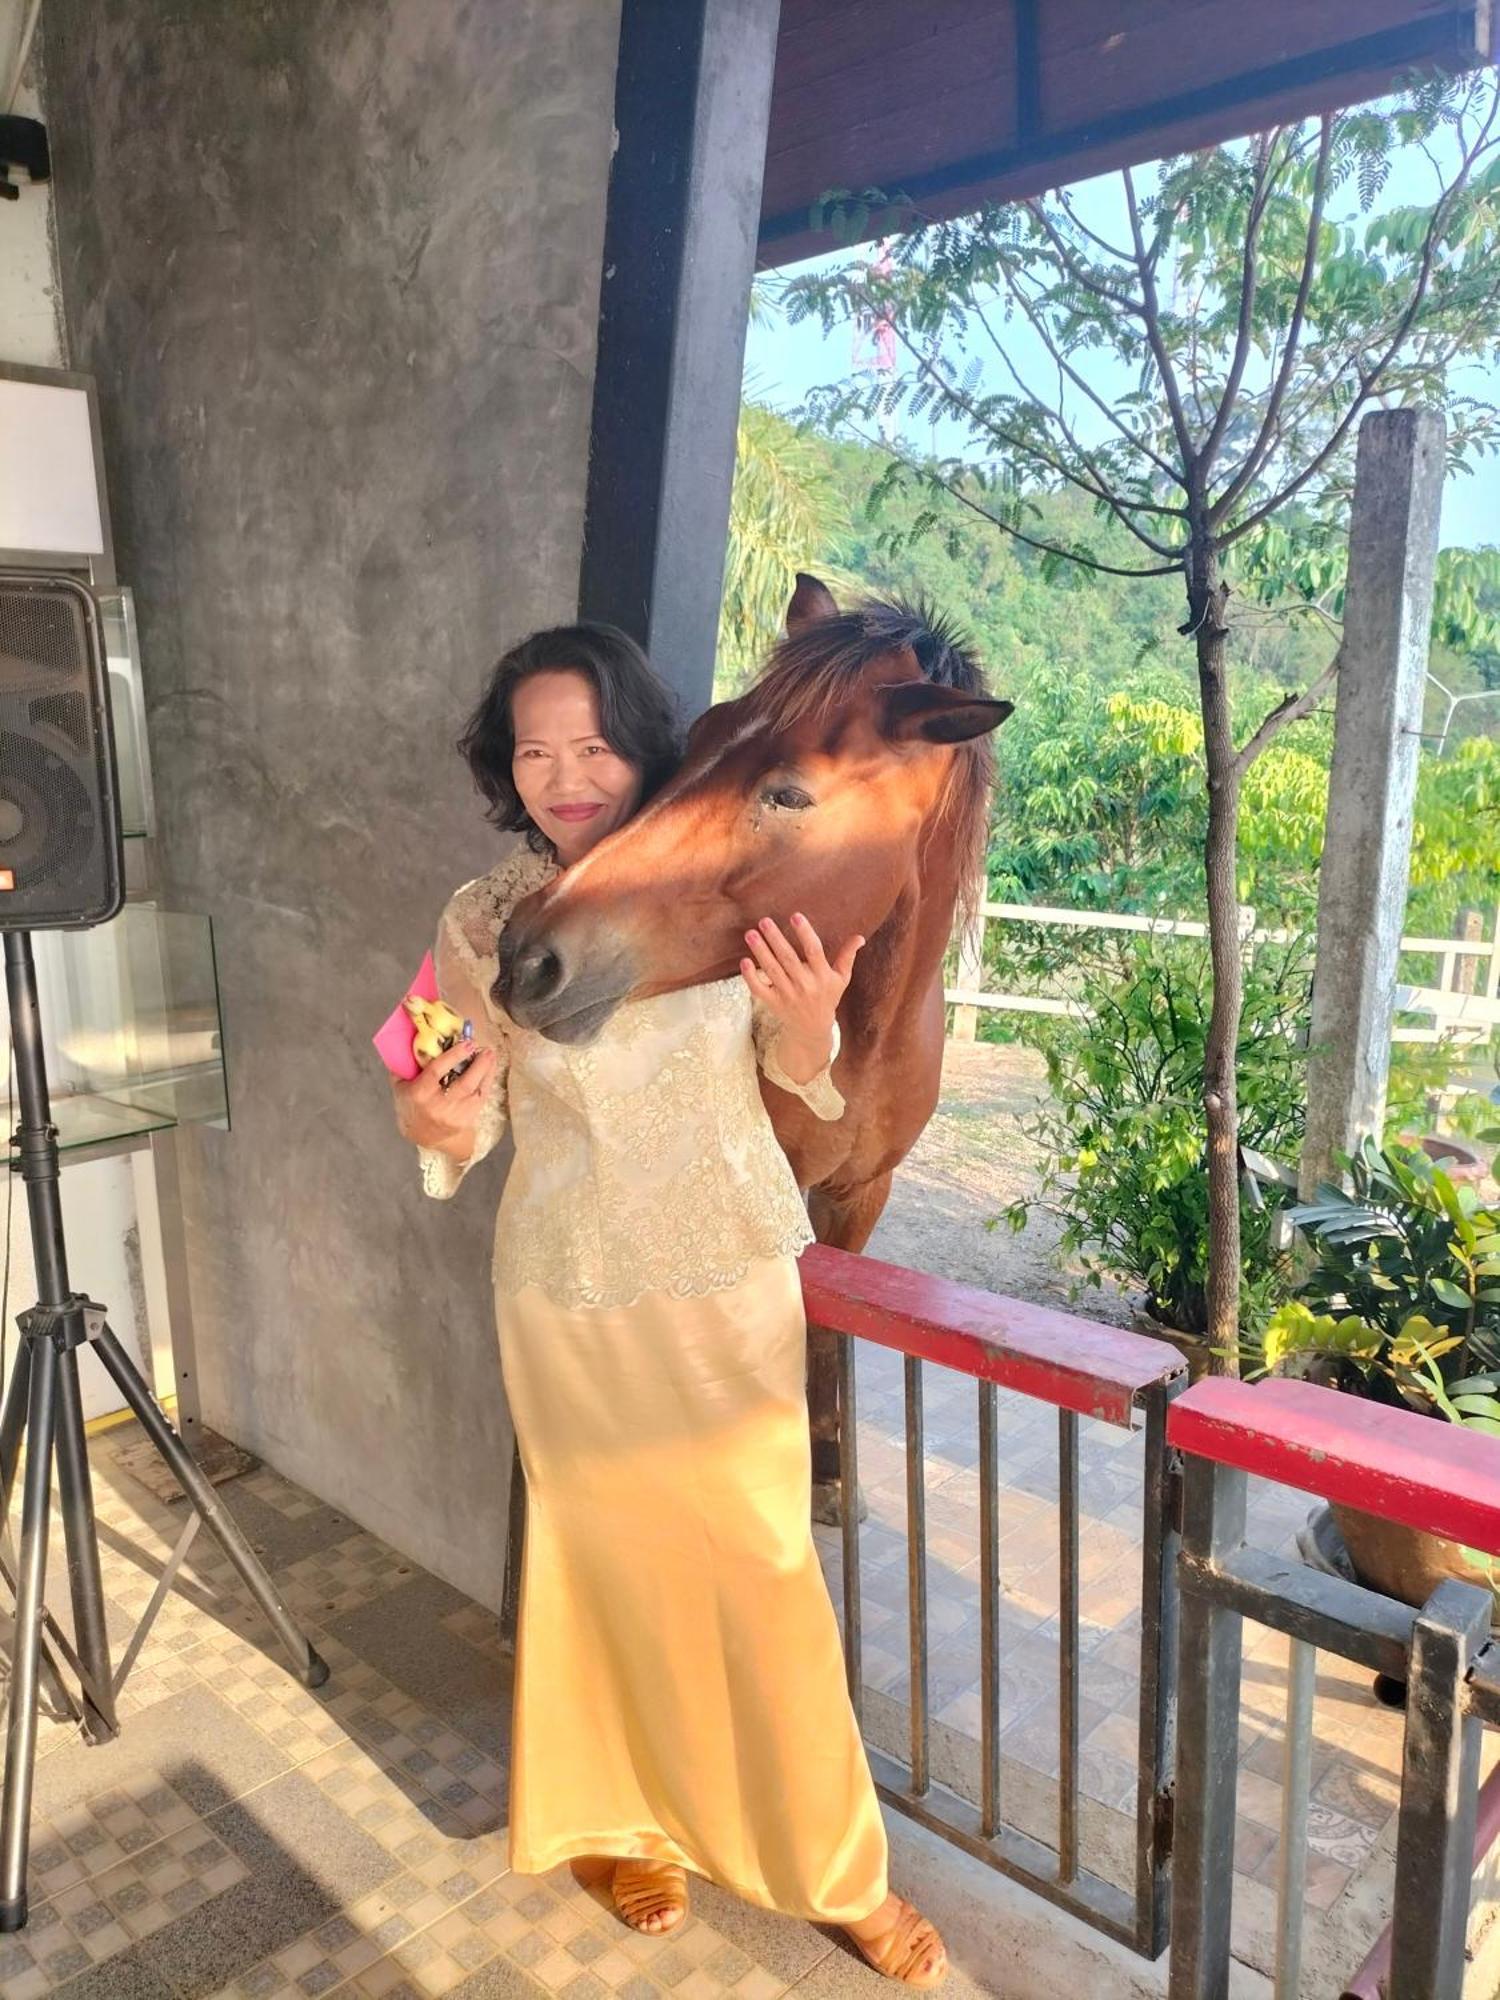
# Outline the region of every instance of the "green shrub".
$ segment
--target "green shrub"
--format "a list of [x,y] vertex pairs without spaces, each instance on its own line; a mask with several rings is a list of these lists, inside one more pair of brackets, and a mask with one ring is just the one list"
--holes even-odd
[[[1046,1056],[1053,1099],[1028,1126],[1050,1155],[1038,1202],[1063,1219],[1062,1249],[1081,1260],[1085,1283],[1099,1287],[1106,1277],[1142,1288],[1148,1313],[1173,1330],[1201,1335],[1207,1328],[1208,1195],[1202,1081],[1212,985],[1207,946],[1176,939],[1140,937],[1111,951],[1126,976],[1090,970],[1079,980],[1078,996],[1093,1018],[1032,1031]],[[1310,957],[1301,945],[1259,948],[1247,968],[1237,1062],[1241,1145],[1291,1165],[1302,1140]],[[1289,1289],[1290,1277],[1278,1240],[1276,1201],[1242,1196],[1242,1327],[1257,1333]],[[1033,1203],[1018,1203],[1006,1214],[1012,1228],[1023,1228]]]
[[1275,1314],[1252,1361],[1267,1371],[1315,1362],[1320,1379],[1358,1394],[1438,1412],[1452,1420],[1500,1428],[1494,1383],[1500,1367],[1500,1216],[1483,1208],[1472,1186],[1458,1185],[1420,1151],[1366,1142],[1344,1165],[1350,1187],[1324,1186],[1315,1202],[1293,1208],[1289,1217],[1309,1242],[1312,1260],[1292,1299]]

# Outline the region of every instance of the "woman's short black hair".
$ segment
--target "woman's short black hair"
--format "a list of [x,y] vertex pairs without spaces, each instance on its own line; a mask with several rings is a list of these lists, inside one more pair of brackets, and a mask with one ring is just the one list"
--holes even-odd
[[513,780],[515,737],[512,713],[513,692],[523,681],[541,672],[574,671],[588,679],[597,693],[602,736],[617,754],[641,770],[641,803],[649,799],[675,771],[681,758],[681,737],[674,695],[652,668],[641,648],[626,633],[604,623],[580,623],[538,631],[502,655],[457,744],[488,804],[488,819],[501,830],[526,832],[533,845],[546,850],[551,846],[524,808]]

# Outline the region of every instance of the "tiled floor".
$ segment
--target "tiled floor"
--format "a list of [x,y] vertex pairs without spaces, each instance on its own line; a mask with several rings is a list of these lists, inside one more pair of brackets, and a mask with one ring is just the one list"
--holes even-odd
[[[300,1490],[263,1468],[219,1489],[334,1672],[322,1691],[301,1688],[208,1535],[201,1531],[131,1680],[118,1742],[89,1749],[70,1726],[44,1724],[37,1770],[28,1928],[0,1941],[2,2000],[61,1994],[69,2000],[269,2000],[336,1993],[399,2000],[445,1994],[480,2000],[567,1993],[568,2000],[653,2000],[670,1990],[688,2000],[771,2000],[813,1979],[816,1995],[883,1987],[830,1932],[759,1911],[697,1884],[691,1925],[669,1940],[641,1937],[617,1921],[603,1885],[563,1869],[539,1881],[510,1873],[503,1822],[508,1687],[495,1618]],[[155,1499],[119,1466],[117,1452],[139,1435],[128,1425],[91,1445],[112,1638],[118,1653],[181,1526],[182,1512]],[[58,1547],[50,1560],[54,1602],[63,1571]]]
[[[2,2000],[61,1994],[72,2000],[282,2000],[282,1996],[538,1996],[769,2000],[803,1986],[811,1997],[888,1991],[833,1933],[755,1910],[697,1884],[691,1926],[667,1941],[642,1938],[616,1920],[602,1886],[562,1870],[539,1882],[509,1873],[503,1824],[507,1681],[494,1618],[314,1498],[262,1468],[219,1489],[334,1672],[322,1691],[302,1689],[207,1533],[201,1531],[129,1684],[121,1739],[92,1750],[69,1727],[44,1725],[36,1784],[29,1928],[0,1942]],[[1083,1428],[1083,1762],[1085,1860],[1118,1877],[1129,1851],[1138,1657],[1139,1442],[1092,1424]],[[1045,1824],[1056,1766],[1057,1587],[1054,1418],[1002,1397],[1003,1526],[1002,1717],[1007,1799]],[[952,1746],[978,1735],[977,1442],[971,1386],[929,1370],[927,1421],[935,1721]],[[1376,1707],[1360,1677],[1329,1669],[1321,1686],[1309,1902],[1335,1907],[1389,1833],[1400,1719]],[[871,1711],[898,1716],[906,1679],[904,1501],[899,1358],[872,1350],[861,1357],[863,1471],[872,1515],[864,1531],[865,1661]],[[183,1519],[145,1490],[117,1461],[133,1425],[94,1440],[92,1453],[112,1638],[119,1653]],[[1272,1640],[1249,1646],[1238,1862],[1241,1892],[1269,1897],[1278,1821],[1282,1661]],[[1257,1520],[1272,1545],[1286,1540],[1306,1506],[1267,1494]],[[1000,1990],[955,1977],[949,1993]],[[836,1588],[836,1536],[824,1549]],[[66,1571],[53,1558],[53,1600]]]

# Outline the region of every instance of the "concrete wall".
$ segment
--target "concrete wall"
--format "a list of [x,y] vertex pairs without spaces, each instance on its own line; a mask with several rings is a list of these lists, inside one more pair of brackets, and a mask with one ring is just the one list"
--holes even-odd
[[479,1598],[498,1602],[509,1446],[487,1286],[496,1179],[481,1169],[451,1207],[424,1201],[367,1039],[416,966],[451,887],[487,866],[491,840],[451,745],[460,718],[503,644],[575,605],[618,20],[611,0],[200,0],[46,0],[44,54],[65,304],[74,364],[99,375],[120,575],[137,590],[164,861],[172,900],[217,918],[234,1131],[187,1135],[182,1160],[205,1418]]

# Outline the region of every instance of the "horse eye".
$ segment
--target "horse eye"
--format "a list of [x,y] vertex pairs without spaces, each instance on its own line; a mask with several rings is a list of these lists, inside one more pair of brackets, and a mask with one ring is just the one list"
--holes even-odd
[[763,795],[763,803],[789,811],[800,811],[813,807],[814,801],[806,791],[796,786],[786,785],[768,789]]

